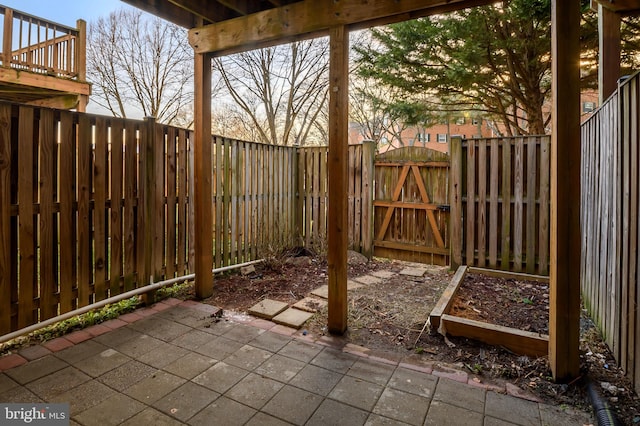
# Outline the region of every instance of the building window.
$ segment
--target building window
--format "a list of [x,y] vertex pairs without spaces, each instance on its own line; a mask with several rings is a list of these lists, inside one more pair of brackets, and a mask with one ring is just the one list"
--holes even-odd
[[594,111],[596,108],[596,103],[594,102],[587,101],[583,102],[583,107],[582,109],[584,113],[586,113]]
[[472,124],[475,125],[480,125],[482,123],[482,119],[478,118],[473,118],[472,120]]
[[456,124],[459,125],[464,125],[465,123],[465,119],[464,117],[460,117],[456,119]]
[[447,135],[445,134],[437,134],[437,142],[440,143],[446,143],[447,141]]
[[428,142],[430,142],[430,134],[428,133],[418,133],[417,136],[418,141],[423,143]]

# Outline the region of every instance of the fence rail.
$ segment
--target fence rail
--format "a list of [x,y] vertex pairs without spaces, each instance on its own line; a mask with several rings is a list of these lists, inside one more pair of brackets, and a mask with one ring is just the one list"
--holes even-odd
[[637,309],[640,304],[640,290],[637,277],[640,270],[640,228],[638,221],[640,186],[638,171],[640,164],[638,121],[640,114],[640,74],[636,74],[619,86],[617,91],[582,125],[582,197],[581,201],[582,255],[581,273],[583,299],[592,317],[599,327],[615,358],[634,384],[636,391],[640,391],[640,316]]
[[512,138],[466,139],[453,138],[451,142],[451,178],[452,264],[484,267],[547,275],[549,259],[550,141],[549,136],[529,136]]

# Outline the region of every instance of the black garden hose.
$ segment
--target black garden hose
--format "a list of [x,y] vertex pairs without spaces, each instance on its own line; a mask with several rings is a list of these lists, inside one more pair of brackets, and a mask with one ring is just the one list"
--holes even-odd
[[594,411],[598,426],[622,426],[622,423],[618,419],[606,400],[602,399],[593,383],[589,382],[587,385],[587,392]]

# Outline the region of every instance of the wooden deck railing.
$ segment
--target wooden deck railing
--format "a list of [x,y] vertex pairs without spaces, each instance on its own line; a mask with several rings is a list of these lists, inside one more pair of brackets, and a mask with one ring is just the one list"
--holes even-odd
[[5,7],[0,5],[0,11],[3,15],[2,45],[2,54],[0,58],[4,67],[17,69],[64,78],[77,79],[84,82],[86,75],[86,64],[85,49],[86,23],[80,19],[77,23],[77,28],[72,28]]

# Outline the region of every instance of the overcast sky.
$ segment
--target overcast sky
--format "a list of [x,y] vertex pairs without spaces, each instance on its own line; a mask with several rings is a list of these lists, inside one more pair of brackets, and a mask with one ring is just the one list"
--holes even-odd
[[82,19],[88,22],[95,21],[98,17],[107,16],[111,11],[131,7],[119,0],[0,0],[0,4],[29,14],[71,27],[75,27],[77,19]]

